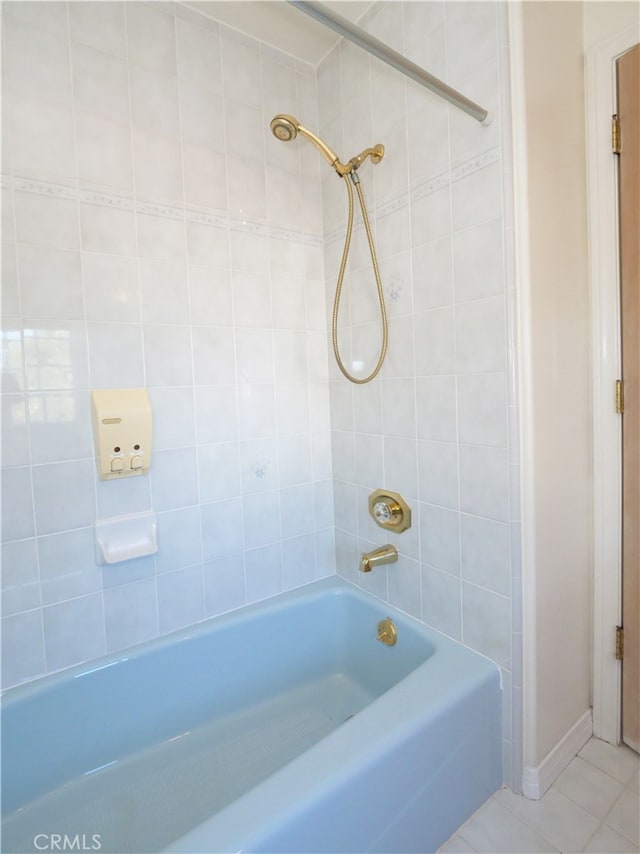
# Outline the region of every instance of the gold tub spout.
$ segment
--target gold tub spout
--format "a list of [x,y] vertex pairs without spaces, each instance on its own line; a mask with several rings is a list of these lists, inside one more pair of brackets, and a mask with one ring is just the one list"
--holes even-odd
[[398,560],[398,553],[396,547],[392,545],[384,545],[370,552],[362,553],[359,566],[360,571],[365,572],[371,571],[375,566],[393,563]]

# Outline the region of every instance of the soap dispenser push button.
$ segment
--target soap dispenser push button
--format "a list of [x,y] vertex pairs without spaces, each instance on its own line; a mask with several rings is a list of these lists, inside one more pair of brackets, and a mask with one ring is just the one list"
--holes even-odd
[[111,472],[119,472],[123,471],[124,467],[124,460],[120,457],[116,457],[111,462]]
[[131,456],[130,465],[131,470],[138,470],[143,468],[143,460],[142,456],[138,455]]

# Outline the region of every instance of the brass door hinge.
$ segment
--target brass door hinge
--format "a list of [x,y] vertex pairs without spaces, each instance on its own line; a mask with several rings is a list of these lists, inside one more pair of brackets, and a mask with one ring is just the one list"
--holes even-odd
[[616,630],[615,655],[616,660],[623,660],[624,654],[624,632],[623,627],[617,625]]
[[612,152],[615,154],[620,154],[621,149],[620,144],[620,121],[617,113],[612,115],[611,130],[611,136]]
[[616,413],[619,414],[624,414],[624,383],[621,379],[616,381],[615,401]]

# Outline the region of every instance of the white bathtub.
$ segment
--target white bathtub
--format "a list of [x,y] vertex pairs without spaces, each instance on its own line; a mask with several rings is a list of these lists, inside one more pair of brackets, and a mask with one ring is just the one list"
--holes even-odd
[[[51,837],[77,845],[74,850],[207,852],[434,852],[462,822],[496,790],[501,782],[500,683],[495,665],[334,576],[192,628],[8,692],[4,697],[2,739],[3,851],[51,850]],[[391,616],[398,630],[398,644],[389,647],[376,640],[378,621]]]

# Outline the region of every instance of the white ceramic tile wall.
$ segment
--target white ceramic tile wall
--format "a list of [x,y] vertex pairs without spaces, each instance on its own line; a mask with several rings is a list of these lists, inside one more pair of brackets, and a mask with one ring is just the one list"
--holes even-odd
[[[172,3],[3,3],[3,470],[3,673],[8,685],[135,643],[334,571],[336,553],[340,572],[406,611],[495,659],[504,670],[505,779],[518,781],[521,705],[517,411],[507,97],[507,39],[503,3],[412,2],[376,4],[365,25],[379,37],[488,107],[496,118],[485,128],[346,42],[316,70]],[[275,112],[290,112],[321,133],[345,159],[378,140],[388,148],[381,166],[364,165],[361,174],[377,241],[390,321],[390,347],[381,378],[366,386],[350,386],[327,359],[327,324],[344,228],[345,190],[310,145],[277,143],[267,129]],[[156,449],[151,477],[110,484],[96,481],[90,437],[89,388],[148,385],[155,413]],[[347,359],[371,361],[378,345],[377,315],[362,227],[358,227],[340,320],[342,350]],[[159,555],[102,570],[93,562],[93,521],[153,507],[160,515]],[[414,528],[396,538],[401,561],[365,577],[356,572],[358,553],[388,539],[366,514],[368,492],[381,483],[406,495],[414,508]]]
[[[2,480],[3,674],[5,687],[117,650],[334,571],[331,472],[319,169],[297,146],[283,147],[269,134],[268,123],[274,111],[302,112],[316,123],[316,82],[314,69],[171,3],[9,2],[3,4],[3,241]],[[89,406],[90,387],[148,386],[154,411],[155,451],[150,477],[100,483],[94,467]],[[97,519],[152,509],[159,513],[159,554],[105,568],[95,566],[92,526]]]
[[[512,673],[512,633],[521,630],[518,622],[512,622],[512,584],[519,574],[519,531],[514,344],[512,327],[513,275],[509,253],[511,226],[506,48],[505,5],[492,2],[377,3],[363,23],[368,30],[491,110],[495,120],[486,128],[382,63],[343,43],[322,63],[317,77],[322,137],[347,160],[364,147],[382,141],[387,151],[381,165],[364,164],[359,173],[373,222],[390,321],[388,357],[379,378],[367,386],[348,385],[330,364],[334,467],[337,572],[495,660],[503,668],[505,780],[519,781],[519,723],[512,724],[512,710],[521,708],[519,667]],[[361,227],[346,278],[348,290],[340,320],[340,343],[348,365],[364,360],[361,376],[375,364],[379,337],[374,282]],[[345,190],[327,169],[323,177],[326,279],[331,300],[346,220]],[[403,493],[413,508],[413,529],[400,535],[391,535],[374,525],[367,512],[367,493],[378,485]],[[365,576],[357,571],[359,552],[391,540],[401,552],[398,563]]]

